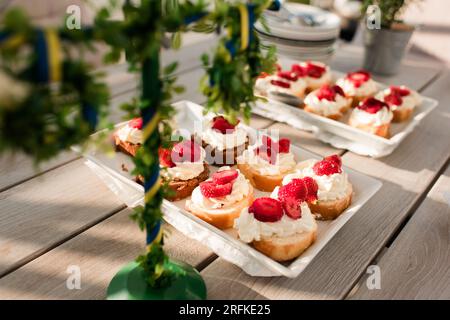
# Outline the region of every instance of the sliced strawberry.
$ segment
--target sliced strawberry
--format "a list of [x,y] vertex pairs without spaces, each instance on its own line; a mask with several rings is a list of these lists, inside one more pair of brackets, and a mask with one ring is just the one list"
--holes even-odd
[[391,93],[396,93],[400,95],[402,97],[410,95],[410,90],[405,87],[394,86],[390,86],[390,89]]
[[286,138],[283,138],[279,140],[278,143],[279,152],[282,153],[289,153],[290,151],[290,140]]
[[200,190],[203,196],[207,198],[216,198],[223,197],[230,194],[232,191],[232,185],[231,183],[221,184],[217,184],[212,181],[205,181],[201,183],[200,184]]
[[367,98],[360,103],[357,107],[357,108],[369,113],[374,114],[381,110],[384,107],[389,108],[389,106],[384,102],[379,100],[372,97],[371,98]]
[[172,161],[171,156],[171,150],[162,148],[160,147],[158,151],[159,157],[159,161],[161,166],[171,168],[176,166],[176,164]]
[[298,80],[298,76],[293,72],[289,71],[279,71],[277,74],[277,76],[283,79],[285,79],[289,81],[296,81]]
[[277,153],[272,151],[272,150],[270,147],[269,149],[264,146],[259,146],[254,150],[255,154],[259,156],[260,158],[265,160],[271,164],[275,164],[276,162],[276,157]]
[[323,160],[318,162],[313,166],[313,170],[315,174],[319,176],[336,174],[337,173],[342,173],[341,166],[337,163],[334,161],[327,160]]
[[384,102],[391,106],[395,105],[396,106],[400,106],[403,102],[403,100],[400,94],[393,91],[392,90],[389,94],[384,97]]
[[279,80],[271,80],[270,82],[272,85],[288,89],[291,87],[290,83]]
[[359,71],[348,73],[346,77],[349,81],[351,81],[356,88],[360,87],[362,84],[366,82],[371,78],[370,73],[364,70],[359,70]]
[[172,161],[177,162],[196,162],[200,160],[201,156],[201,147],[193,141],[189,140],[185,140],[173,146],[171,157],[172,157]]
[[329,161],[335,162],[337,165],[341,167],[342,165],[342,161],[340,156],[336,154],[334,155],[332,155],[324,158],[324,160]]
[[283,210],[281,202],[275,199],[267,197],[263,197],[255,200],[252,205],[248,208],[249,213],[253,213],[254,217],[259,221],[264,222],[274,222],[278,221],[282,218],[283,214]]
[[278,197],[282,203],[285,199],[290,198],[294,198],[298,200],[305,201],[305,200],[307,196],[307,191],[306,186],[303,180],[304,179],[293,179],[292,181],[287,184],[280,187],[278,193]]
[[265,146],[265,147],[270,149],[272,146],[273,141],[272,140],[269,136],[265,135],[264,134],[261,138],[262,145]]
[[139,117],[140,118],[135,118],[129,121],[128,124],[129,127],[138,129],[142,129],[143,125],[143,119]]
[[282,202],[282,206],[286,215],[295,220],[301,218],[301,203],[304,201],[295,198],[293,197],[286,197]]
[[308,62],[305,63],[306,74],[310,77],[315,78],[321,78],[324,73],[326,72],[326,68],[325,67],[308,61]]
[[239,122],[239,119],[236,124],[232,124],[222,116],[217,116],[213,118],[212,123],[212,128],[222,133],[223,134],[230,133],[234,132],[235,128]]
[[332,87],[335,93],[340,95],[344,97],[345,97],[345,94],[343,90],[340,86],[336,85],[335,85]]
[[298,64],[293,64],[291,68],[291,71],[297,75],[297,77],[303,77],[307,76],[306,69],[302,67]]
[[309,177],[303,177],[305,178],[301,179],[305,185],[307,191],[306,200],[308,202],[312,202],[317,201],[318,196],[317,195],[318,189],[318,185],[316,181],[313,178]]
[[330,101],[335,101],[336,92],[334,91],[332,87],[327,84],[323,84],[317,92],[316,95],[320,101],[324,99]]
[[212,175],[212,181],[217,184],[221,185],[233,182],[238,176],[238,172],[239,171],[230,169],[231,170],[227,170],[219,171],[217,172]]

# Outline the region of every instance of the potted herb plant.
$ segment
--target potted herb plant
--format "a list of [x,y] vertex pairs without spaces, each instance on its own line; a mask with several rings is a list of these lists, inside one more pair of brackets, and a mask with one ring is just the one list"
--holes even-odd
[[397,73],[410,39],[415,29],[415,26],[407,24],[402,20],[402,16],[408,5],[415,1],[421,0],[363,0],[362,12],[365,17],[365,22],[364,43],[365,47],[364,68],[377,74],[390,75]]

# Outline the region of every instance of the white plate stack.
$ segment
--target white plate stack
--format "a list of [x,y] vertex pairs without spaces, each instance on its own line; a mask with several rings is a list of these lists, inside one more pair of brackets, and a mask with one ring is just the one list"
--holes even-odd
[[263,45],[276,45],[279,57],[289,58],[295,60],[308,60],[321,61],[327,64],[334,53],[340,30],[340,18],[334,14],[316,7],[294,3],[284,3],[283,5],[286,10],[274,11],[266,11],[263,15],[269,29],[268,32],[260,22],[255,23],[255,28],[260,37],[261,41]]

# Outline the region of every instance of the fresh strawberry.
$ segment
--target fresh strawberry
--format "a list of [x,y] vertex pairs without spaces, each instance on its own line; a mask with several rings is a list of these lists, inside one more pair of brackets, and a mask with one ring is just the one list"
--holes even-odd
[[142,129],[143,125],[143,119],[139,117],[140,118],[135,118],[129,121],[128,124],[129,127],[138,129]]
[[222,116],[217,116],[213,118],[212,123],[212,128],[222,133],[223,134],[235,132],[234,131],[235,128],[239,122],[239,119],[236,124],[232,124]]
[[201,147],[193,141],[189,140],[185,140],[179,143],[178,143],[173,147],[171,155],[173,162],[198,162],[201,157]]
[[381,110],[384,107],[389,108],[389,106],[384,102],[379,100],[372,97],[371,98],[367,98],[360,103],[357,107],[357,108],[369,113],[374,114]]
[[329,156],[324,158],[325,161],[330,161],[334,162],[339,166],[341,167],[342,165],[342,161],[340,156],[336,154]]
[[370,73],[364,70],[359,70],[359,71],[348,73],[346,77],[349,81],[351,81],[356,88],[359,88],[362,84],[366,82],[371,78]]
[[290,83],[279,80],[271,80],[270,82],[272,85],[288,89],[291,87]]
[[279,153],[289,153],[290,149],[290,140],[286,138],[283,138],[278,141],[278,148]]
[[327,160],[323,160],[318,162],[313,166],[313,170],[315,174],[319,176],[336,174],[337,173],[342,173],[341,167],[339,164],[332,160]]
[[267,197],[263,197],[255,200],[252,205],[248,209],[249,213],[253,213],[254,217],[259,221],[264,222],[274,222],[278,221],[282,218],[283,214],[283,210],[281,202],[275,199]]
[[393,91],[392,90],[389,94],[384,97],[384,102],[385,102],[390,106],[394,106],[392,105],[399,106],[403,103],[403,101],[402,96],[398,93]]
[[308,61],[308,62],[305,63],[306,74],[310,77],[315,78],[321,78],[324,73],[326,72],[326,68],[325,67],[320,65],[314,64]]
[[340,95],[344,97],[345,97],[345,94],[343,90],[340,86],[336,85],[335,85],[332,87],[335,93]]
[[285,79],[289,81],[296,81],[298,80],[298,76],[293,72],[289,71],[279,71],[277,74],[277,76],[283,79]]
[[309,177],[303,177],[305,178],[301,179],[305,185],[307,191],[306,200],[308,202],[312,202],[317,201],[318,197],[317,195],[318,189],[318,185],[316,181],[313,178]]
[[323,100],[324,99],[330,101],[335,101],[335,99],[336,93],[332,87],[327,84],[323,84],[317,92],[316,95],[319,100]]
[[232,185],[231,183],[221,184],[217,184],[212,181],[205,181],[201,183],[200,184],[200,190],[203,196],[207,198],[216,198],[223,197],[230,194],[232,191]]
[[230,169],[231,170],[227,170],[219,171],[217,172],[212,175],[212,181],[217,184],[221,185],[233,182],[238,176],[238,172],[239,171]]
[[159,157],[159,161],[161,166],[171,168],[176,166],[176,164],[172,161],[171,156],[171,150],[162,148],[160,147],[158,151]]
[[394,86],[390,86],[390,89],[391,93],[397,93],[402,97],[410,95],[410,90],[405,87]]
[[294,198],[298,200],[305,201],[307,195],[307,191],[306,186],[303,180],[304,179],[293,179],[292,181],[287,184],[280,187],[279,186],[278,197],[282,203],[285,199],[290,198]]
[[301,218],[302,211],[301,210],[301,204],[302,200],[297,199],[293,197],[287,197],[282,202],[282,206],[286,215],[295,220]]

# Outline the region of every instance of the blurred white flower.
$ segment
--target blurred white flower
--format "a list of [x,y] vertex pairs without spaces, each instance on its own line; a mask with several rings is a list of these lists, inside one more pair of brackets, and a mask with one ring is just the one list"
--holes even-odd
[[9,109],[13,109],[26,99],[29,93],[30,89],[29,85],[21,81],[16,80],[4,72],[0,70],[0,108]]

